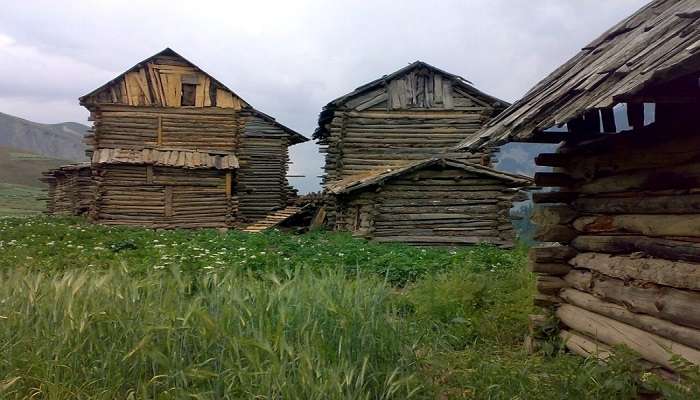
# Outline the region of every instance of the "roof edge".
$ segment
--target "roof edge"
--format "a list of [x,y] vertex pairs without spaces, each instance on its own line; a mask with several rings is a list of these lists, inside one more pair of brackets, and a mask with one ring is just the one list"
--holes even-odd
[[475,174],[488,176],[497,179],[514,183],[523,186],[531,186],[534,182],[533,178],[521,175],[498,171],[492,168],[483,166],[478,164],[468,163],[449,158],[437,157],[418,161],[394,167],[388,167],[373,173],[357,174],[353,181],[352,176],[339,181],[331,182],[325,190],[334,195],[347,194],[363,189],[369,188],[383,183],[390,179],[410,173],[432,165],[441,164],[464,170]]

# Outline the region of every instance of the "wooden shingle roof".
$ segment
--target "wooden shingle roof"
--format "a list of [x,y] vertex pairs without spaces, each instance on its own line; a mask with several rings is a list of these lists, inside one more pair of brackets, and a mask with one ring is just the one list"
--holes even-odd
[[525,176],[498,171],[481,165],[469,163],[464,163],[456,160],[445,158],[432,158],[423,160],[410,162],[390,167],[386,167],[360,174],[350,176],[341,180],[327,184],[326,190],[333,194],[347,194],[361,189],[370,187],[381,184],[392,178],[400,176],[432,166],[436,165],[447,166],[460,169],[477,175],[486,176],[508,182],[516,186],[527,186],[533,183],[532,179]]
[[486,125],[475,135],[459,144],[457,148],[474,150],[486,145],[500,145],[510,141],[527,141],[540,131],[563,124],[583,115],[586,110],[607,108],[623,102],[638,100],[635,96],[648,89],[700,70],[700,0],[655,0],[610,29],[584,48],[575,56],[536,85],[519,100]]
[[113,164],[124,164],[147,165],[174,167],[179,167],[189,169],[235,169],[239,168],[238,160],[234,153],[226,152],[204,151],[197,151],[185,149],[166,148],[150,149],[146,148],[141,150],[112,148],[103,148],[95,150],[92,157],[92,161],[93,165]]

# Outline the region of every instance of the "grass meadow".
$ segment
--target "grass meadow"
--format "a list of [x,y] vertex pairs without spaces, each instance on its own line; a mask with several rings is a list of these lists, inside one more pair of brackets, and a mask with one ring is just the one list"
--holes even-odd
[[456,249],[430,249],[368,243],[345,234],[318,231],[299,236],[273,231],[262,234],[213,231],[162,231],[94,226],[77,219],[33,218],[0,218],[0,399],[633,399],[642,385],[662,390],[668,398],[687,398],[690,392],[672,388],[631,369],[630,356],[623,351],[606,365],[564,353],[556,341],[548,342],[539,354],[528,355],[522,347],[533,295],[533,278],[525,268],[525,249],[506,251],[487,246]]

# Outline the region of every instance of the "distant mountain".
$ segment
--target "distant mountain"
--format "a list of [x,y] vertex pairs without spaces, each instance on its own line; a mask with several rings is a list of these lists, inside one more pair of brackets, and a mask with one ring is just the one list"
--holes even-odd
[[35,214],[45,210],[46,206],[42,199],[45,195],[45,184],[39,180],[42,172],[72,162],[68,160],[57,159],[4,146],[0,146],[0,216],[14,216]]
[[54,124],[44,124],[33,122],[0,112],[0,146],[3,146],[26,150],[32,153],[58,159],[77,161],[86,161],[85,146],[82,142],[83,137],[89,127],[80,123],[69,122]]

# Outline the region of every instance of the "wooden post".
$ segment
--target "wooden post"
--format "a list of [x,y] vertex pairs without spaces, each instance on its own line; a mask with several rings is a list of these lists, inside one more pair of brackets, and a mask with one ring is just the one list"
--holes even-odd
[[232,190],[232,175],[231,171],[227,171],[225,178],[225,186],[227,200],[231,198]]
[[158,116],[157,136],[157,145],[159,145],[159,146],[163,144],[163,140],[162,123],[162,116]]
[[172,217],[173,213],[173,187],[169,185],[164,187],[165,193],[165,202],[164,211],[165,217]]

